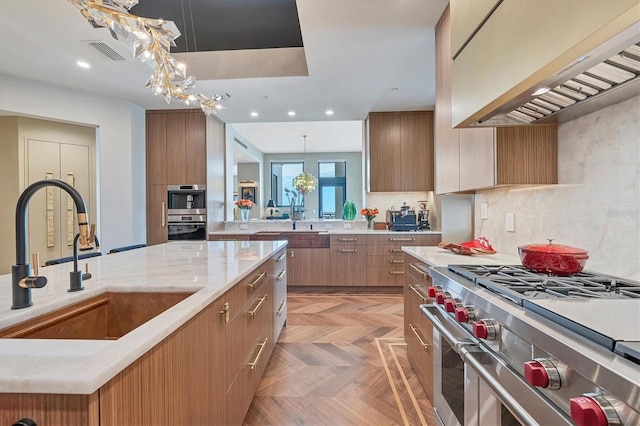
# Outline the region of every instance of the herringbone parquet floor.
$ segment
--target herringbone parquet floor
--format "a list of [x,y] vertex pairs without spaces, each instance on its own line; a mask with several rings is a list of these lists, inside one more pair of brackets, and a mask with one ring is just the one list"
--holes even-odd
[[271,425],[434,425],[431,405],[415,377],[406,357],[406,348],[403,338],[403,295],[359,294],[328,295],[324,294],[289,294],[287,327],[283,330],[245,420],[245,426]]

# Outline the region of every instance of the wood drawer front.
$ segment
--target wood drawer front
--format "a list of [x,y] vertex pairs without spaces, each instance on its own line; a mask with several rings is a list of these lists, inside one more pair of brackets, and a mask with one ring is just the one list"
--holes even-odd
[[370,244],[367,249],[368,254],[372,256],[395,255],[402,258],[403,253],[402,249],[402,245],[398,244],[399,245],[384,244],[374,245]]
[[209,240],[212,241],[249,241],[250,239],[250,235],[248,234],[217,234],[213,235],[209,235]]
[[428,270],[429,266],[426,264],[421,262],[417,262],[414,258],[405,256],[405,264],[404,262],[405,271],[409,277],[411,277],[415,282],[420,283],[426,287],[431,286],[431,278],[428,274]]
[[281,272],[286,269],[287,263],[287,254],[286,249],[283,248],[276,253],[271,259],[270,261],[272,269],[272,276],[276,277],[280,276]]
[[370,267],[387,267],[397,269],[403,269],[404,262],[404,258],[401,254],[389,255],[371,255],[370,251],[371,247],[368,247],[367,266]]
[[396,267],[391,268],[389,267],[367,267],[367,286],[393,286],[402,287],[405,281],[404,272],[401,264]]
[[362,234],[331,234],[330,237],[330,244],[332,249],[335,247],[347,245],[367,245],[367,236]]
[[407,246],[413,246],[418,245],[418,236],[413,233],[406,233],[400,232],[395,234],[377,235],[367,235],[367,241],[369,245],[387,245],[396,246],[400,247],[404,245]]

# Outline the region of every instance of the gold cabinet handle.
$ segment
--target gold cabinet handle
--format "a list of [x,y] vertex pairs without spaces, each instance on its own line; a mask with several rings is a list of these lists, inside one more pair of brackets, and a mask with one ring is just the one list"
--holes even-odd
[[282,270],[280,274],[276,277],[276,281],[277,279],[278,281],[282,280],[286,273],[286,270]]
[[409,324],[409,326],[415,335],[423,349],[424,350],[426,351],[427,350],[429,345],[426,343],[424,341],[421,337],[417,329],[413,324]]
[[283,253],[277,258],[275,262],[278,263],[282,262],[285,258],[286,260],[286,252]]
[[263,272],[252,282],[248,284],[249,289],[253,289],[266,275],[266,272]]
[[161,226],[164,227],[166,222],[165,221],[165,204],[163,201],[161,204]]
[[393,264],[403,264],[404,262],[404,260],[401,260],[393,259],[388,261],[390,262],[388,263]]
[[258,302],[254,309],[248,312],[248,313],[251,318],[255,318],[255,316],[261,307],[267,299],[267,295],[265,294]]
[[393,275],[404,275],[404,271],[392,271],[394,270],[390,271],[390,274]]
[[408,265],[415,271],[421,275],[424,279],[427,279],[428,277],[428,273],[426,273],[421,269],[417,267],[413,264]]
[[268,338],[265,338],[263,342],[259,344],[259,349],[253,361],[249,363],[248,363],[251,372],[255,371],[255,369],[257,365],[268,342]]
[[393,242],[411,241],[416,241],[416,238],[395,238],[391,237],[393,238],[388,239]]
[[286,299],[284,300],[283,300],[277,312],[277,316],[281,316],[283,313],[287,303]]
[[339,238],[339,241],[346,242],[357,242],[357,238]]
[[341,253],[357,253],[357,249],[339,249],[338,251]]
[[230,306],[229,302],[225,302],[223,306],[223,309],[218,312],[222,315],[224,315],[224,318],[225,324],[229,322],[230,320]]
[[423,303],[427,303],[428,302],[427,297],[420,292],[417,288],[411,285],[409,285],[410,290],[411,290],[416,294],[422,299]]
[[388,250],[393,253],[397,253],[402,252],[402,249],[398,248],[392,248]]

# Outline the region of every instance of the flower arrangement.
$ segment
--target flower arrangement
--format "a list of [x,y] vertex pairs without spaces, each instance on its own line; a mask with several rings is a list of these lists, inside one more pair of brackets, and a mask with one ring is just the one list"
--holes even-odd
[[361,209],[360,213],[364,216],[365,216],[366,220],[370,222],[379,214],[379,210],[376,208],[367,208],[369,207]]
[[250,200],[246,199],[242,199],[235,201],[235,205],[240,209],[249,210],[256,205],[255,204],[255,203]]

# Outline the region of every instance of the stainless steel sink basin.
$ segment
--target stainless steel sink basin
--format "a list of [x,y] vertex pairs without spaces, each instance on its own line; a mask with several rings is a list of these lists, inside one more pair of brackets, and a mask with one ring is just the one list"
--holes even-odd
[[99,295],[0,330],[0,338],[61,339],[116,340],[175,305],[194,293],[192,292],[106,292]]

